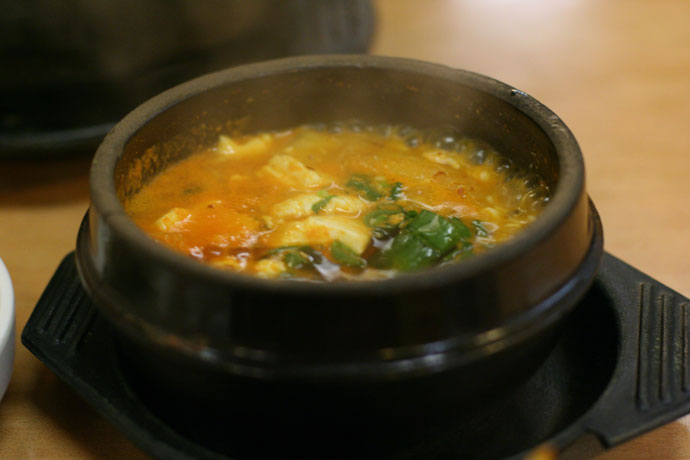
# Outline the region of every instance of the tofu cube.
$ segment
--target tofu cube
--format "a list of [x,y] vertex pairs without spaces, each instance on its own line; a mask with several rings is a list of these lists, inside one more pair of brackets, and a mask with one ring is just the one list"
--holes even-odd
[[321,187],[330,183],[329,179],[308,168],[300,161],[288,155],[281,154],[273,156],[269,162],[261,168],[261,172],[272,176],[281,182],[289,186],[296,188],[312,188]]
[[212,260],[211,263],[214,266],[220,268],[229,269],[237,271],[242,271],[246,266],[246,259],[240,259],[233,255],[229,255],[224,257]]
[[155,227],[161,231],[165,232],[169,232],[175,229],[178,224],[187,220],[191,216],[191,212],[189,210],[182,208],[173,208],[165,214],[155,221]]
[[268,258],[257,261],[254,266],[255,272],[256,270],[256,275],[262,278],[274,278],[279,277],[281,273],[285,272],[287,268],[285,264],[281,260],[273,258]]
[[359,254],[363,253],[370,241],[370,230],[365,224],[355,219],[343,216],[324,216],[316,215],[302,220],[289,222],[278,228],[272,236],[271,242],[274,247],[298,245],[328,244],[335,240],[339,240]]
[[352,196],[344,195],[332,198],[324,208],[323,211],[330,214],[341,214],[356,215],[368,209],[371,206],[357,196]]
[[[296,219],[312,215],[314,214],[312,206],[320,201],[324,198],[316,194],[301,194],[279,203],[272,207],[271,214],[278,219]],[[358,197],[350,196],[333,196],[328,202],[319,212],[319,214],[344,214],[355,215],[367,209],[368,205]]]
[[267,152],[272,143],[273,138],[270,134],[264,133],[252,138],[243,144],[238,143],[228,136],[224,135],[220,135],[216,146],[216,151],[224,155],[231,155],[235,156],[240,155],[253,155]]

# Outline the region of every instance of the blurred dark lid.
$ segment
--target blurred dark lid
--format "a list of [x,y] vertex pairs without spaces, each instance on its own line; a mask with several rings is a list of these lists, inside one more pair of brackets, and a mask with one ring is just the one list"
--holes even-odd
[[126,113],[150,97],[174,85],[203,74],[243,63],[299,54],[362,53],[368,50],[374,28],[374,12],[369,0],[108,0],[30,1],[0,0],[0,46],[3,70],[0,74],[0,157],[33,158],[92,152],[110,127]]

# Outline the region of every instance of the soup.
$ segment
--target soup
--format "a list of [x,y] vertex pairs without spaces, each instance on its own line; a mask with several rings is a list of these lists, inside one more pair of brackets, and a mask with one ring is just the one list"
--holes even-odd
[[549,198],[549,190],[539,178],[517,172],[509,161],[478,141],[445,136],[435,139],[407,127],[386,126],[363,128],[356,125],[302,126],[285,131],[243,135],[220,135],[216,145],[191,155],[161,172],[125,203],[126,210],[138,226],[156,240],[170,248],[219,268],[267,278],[326,280],[356,280],[379,279],[474,257],[511,238],[535,219]]

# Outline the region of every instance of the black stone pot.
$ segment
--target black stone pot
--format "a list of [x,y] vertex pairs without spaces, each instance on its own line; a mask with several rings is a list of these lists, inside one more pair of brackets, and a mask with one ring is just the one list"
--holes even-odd
[[[320,56],[288,59],[238,67],[196,79],[165,92],[134,110],[113,128],[97,150],[91,173],[91,208],[77,238],[77,260],[81,279],[90,296],[121,336],[122,350],[135,372],[148,373],[153,391],[169,392],[170,401],[184,395],[215,404],[238,399],[267,407],[290,400],[298,407],[320,408],[338,400],[341,408],[376,405],[383,407],[436,407],[438,402],[467,401],[510,387],[540,363],[574,305],[588,289],[602,256],[603,235],[598,215],[585,194],[582,154],[571,132],[556,115],[527,94],[485,76],[412,60],[366,56]],[[536,222],[512,240],[477,258],[384,281],[311,283],[258,279],[214,269],[160,246],[138,229],[125,213],[121,202],[168,165],[217,139],[217,127],[239,119],[247,132],[282,129],[301,124],[355,119],[367,124],[403,124],[436,133],[453,132],[484,140],[523,169],[539,174],[554,190],[551,201]]]

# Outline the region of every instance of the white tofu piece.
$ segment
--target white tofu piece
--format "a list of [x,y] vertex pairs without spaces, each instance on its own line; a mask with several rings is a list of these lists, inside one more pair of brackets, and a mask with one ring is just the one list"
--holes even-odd
[[240,155],[249,155],[260,154],[266,152],[272,144],[273,138],[269,133],[264,133],[252,138],[243,144],[239,144],[227,135],[220,135],[216,146],[216,151],[224,155],[231,155],[235,156]]
[[260,260],[254,264],[254,268],[256,271],[256,275],[262,278],[274,278],[278,277],[281,273],[285,272],[287,268],[285,264],[281,260],[273,258],[269,258]]
[[271,209],[271,214],[275,217],[281,219],[292,219],[304,217],[313,214],[311,207],[323,198],[316,194],[302,194],[276,204]]
[[330,183],[330,179],[308,168],[298,160],[288,155],[281,154],[273,156],[269,162],[261,168],[261,172],[271,175],[280,181],[289,186],[297,188],[310,188],[321,187]]
[[438,164],[445,165],[449,166],[455,169],[459,169],[461,166],[458,156],[448,152],[437,150],[423,153],[422,156],[427,159]]
[[[314,214],[312,206],[325,198],[317,194],[302,194],[279,203],[272,207],[271,212],[274,217],[281,219],[295,219],[305,217]],[[345,195],[343,196],[334,196],[328,202],[319,212],[319,214],[346,214],[355,215],[367,209],[368,205],[358,197]]]
[[226,155],[230,155],[235,153],[238,147],[238,144],[228,136],[224,135],[220,135],[217,142],[216,147],[216,151],[222,154]]
[[343,216],[326,216],[316,215],[302,220],[289,222],[278,228],[272,236],[271,242],[277,247],[283,246],[300,245],[328,244],[335,240],[339,240],[358,254],[362,254],[370,242],[370,230],[365,224],[355,219]]
[[368,209],[370,205],[365,202],[357,196],[352,196],[344,195],[332,198],[324,208],[322,212],[330,214],[345,214],[356,215]]
[[182,208],[173,208],[165,214],[155,221],[155,225],[158,229],[165,232],[169,232],[173,230],[177,224],[185,221],[191,216],[191,212],[189,210]]
[[219,268],[230,269],[237,271],[242,271],[246,266],[246,259],[241,259],[232,255],[230,255],[211,261],[212,265]]

